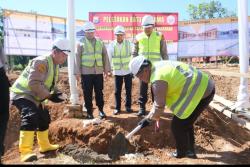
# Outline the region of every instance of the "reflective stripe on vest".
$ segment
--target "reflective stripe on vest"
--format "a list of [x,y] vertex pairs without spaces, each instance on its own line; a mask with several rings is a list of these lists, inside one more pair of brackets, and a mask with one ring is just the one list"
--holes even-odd
[[121,51],[118,47],[118,44],[116,40],[114,43],[114,53],[112,57],[112,65],[114,69],[114,70],[118,70],[122,69],[127,70],[129,69],[129,65],[128,67],[131,58],[130,45],[129,41],[125,40],[124,40],[122,44],[122,46]]
[[96,61],[97,66],[101,67],[102,65],[103,67],[102,53],[103,43],[98,39],[96,39],[95,46],[94,48],[91,43],[88,39],[84,38],[83,41],[84,45],[83,46],[83,52],[81,56],[81,65],[84,66],[89,67],[93,67]]
[[154,31],[153,31],[149,37],[143,32],[137,35],[136,38],[139,43],[139,55],[144,55],[146,59],[148,59],[152,62],[159,61],[161,60],[160,47],[160,42],[162,37],[161,33]]
[[[34,97],[35,100],[39,102],[39,101],[43,99],[38,98],[40,97],[35,96],[33,92],[31,90],[28,84],[28,78],[31,65],[31,64],[33,61],[32,59],[24,70],[19,77],[15,82],[11,88],[10,90],[15,93],[18,94],[26,94],[31,96]],[[47,76],[44,83],[45,87],[50,91],[52,91],[55,85],[55,84],[58,80],[58,78],[59,66],[57,65],[55,70],[56,70],[54,74],[54,66],[53,61],[51,56],[41,56],[43,57],[38,57],[38,59],[46,59],[48,63],[48,71]],[[36,59],[35,57],[34,61]],[[55,79],[54,77],[55,75]],[[54,78],[54,82],[53,80]]]
[[168,83],[168,87],[166,99],[166,104],[177,117],[181,119],[185,119],[189,117],[195,109],[203,96],[208,84],[208,75],[186,64],[179,62],[162,61],[158,63],[158,62],[154,64],[154,70],[151,76],[151,81],[152,83],[158,80],[163,80]]

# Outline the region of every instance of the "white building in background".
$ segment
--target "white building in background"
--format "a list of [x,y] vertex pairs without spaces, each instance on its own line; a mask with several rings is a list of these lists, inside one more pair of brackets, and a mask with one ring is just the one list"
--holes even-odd
[[[167,44],[169,55],[174,57],[178,56],[180,58],[200,57],[207,56],[239,56],[239,47],[238,18],[223,18],[221,19],[214,19],[190,21],[178,21],[178,43],[174,44],[170,42]],[[34,13],[27,13],[8,10],[4,10],[5,20],[4,19],[5,42],[5,50],[8,55],[18,55],[39,56],[49,51],[53,40],[58,37],[66,37],[66,19],[64,18],[42,15]],[[82,29],[84,21],[82,20],[76,20],[75,28],[76,38],[77,41],[85,35]],[[114,34],[107,31],[112,31],[112,28],[98,26],[96,34],[97,36],[103,33],[104,30],[109,29],[106,31],[110,34]],[[162,27],[155,27],[160,31]],[[100,20],[98,23],[95,19],[96,24],[100,24]],[[250,24],[248,24],[248,28],[250,28]],[[112,21],[111,19],[106,21]],[[248,19],[250,22],[250,17]]]

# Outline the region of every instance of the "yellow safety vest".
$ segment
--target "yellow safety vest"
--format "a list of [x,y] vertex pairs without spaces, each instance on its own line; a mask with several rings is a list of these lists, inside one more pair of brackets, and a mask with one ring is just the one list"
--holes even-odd
[[176,116],[181,119],[185,119],[189,117],[195,109],[199,103],[203,96],[207,88],[208,83],[209,79],[208,75],[204,73],[189,65],[185,64],[181,62],[173,61],[160,61],[162,62],[157,62],[153,65],[151,77],[149,82],[153,83],[158,80],[162,80],[167,82],[168,86],[166,100],[166,104]]
[[101,40],[97,39],[96,40],[95,47],[93,47],[91,43],[87,38],[83,38],[83,52],[81,56],[81,65],[84,66],[89,67],[93,67],[95,63],[96,62],[99,67],[103,66],[102,53],[103,44]]
[[161,58],[160,49],[160,43],[162,36],[163,35],[159,32],[153,31],[149,37],[143,32],[137,35],[136,38],[139,43],[139,55],[144,55],[144,57],[152,62],[159,61],[163,58]]
[[128,40],[124,40],[122,44],[122,48],[120,51],[118,47],[118,42],[116,41],[114,41],[114,53],[112,57],[112,65],[114,70],[118,70],[122,69],[127,70],[129,69],[129,66],[128,66],[131,59],[131,57],[130,44]]
[[40,59],[46,59],[48,63],[48,72],[47,77],[44,84],[46,88],[50,91],[53,91],[55,85],[58,80],[58,78],[59,66],[57,65],[55,69],[56,70],[54,74],[54,66],[52,58],[50,55],[46,55],[48,56],[41,56],[36,58],[30,61],[28,65],[24,70],[19,77],[15,82],[11,88],[10,90],[15,93],[18,94],[26,94],[32,96],[38,102],[42,100],[38,97],[34,95],[34,94],[31,90],[28,84],[28,78],[30,71],[31,64],[33,61],[33,60]]

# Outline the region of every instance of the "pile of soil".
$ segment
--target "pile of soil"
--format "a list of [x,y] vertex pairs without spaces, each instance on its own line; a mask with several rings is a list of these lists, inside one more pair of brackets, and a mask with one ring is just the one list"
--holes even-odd
[[[172,115],[168,110],[160,121],[160,130],[155,132],[154,122],[150,123],[153,125],[139,131],[130,139],[131,149],[131,154],[123,156],[120,160],[114,161],[106,160],[98,158],[93,158],[90,163],[116,163],[121,164],[125,163],[134,164],[138,163],[149,164],[160,164],[164,163],[171,164],[239,164],[249,164],[250,146],[250,132],[239,126],[233,121],[221,114],[208,108],[201,114],[195,125],[196,149],[199,158],[195,160],[186,158],[180,159],[171,158],[167,154],[175,149],[175,143],[170,127]],[[132,98],[132,105],[133,113],[125,113],[125,93],[124,88],[122,94],[122,111],[120,115],[113,115],[114,101],[114,78],[106,78],[103,94],[105,103],[104,110],[108,117],[97,125],[90,125],[84,128],[83,119],[71,119],[63,117],[66,104],[70,104],[68,100],[61,104],[48,103],[52,120],[49,131],[51,142],[60,144],[60,153],[68,154],[81,163],[87,163],[83,157],[82,152],[86,152],[86,148],[97,154],[94,155],[106,155],[112,139],[119,131],[126,135],[136,127],[138,122],[142,119],[135,115],[138,110],[137,100],[139,92],[139,83],[138,79],[133,79]],[[20,117],[16,108],[11,105],[10,112],[10,118],[5,142],[6,148],[6,153],[3,159],[4,164],[14,164],[19,163],[18,142],[20,122]],[[230,100],[236,100],[239,83],[239,78],[233,78],[217,76],[211,76],[214,80],[216,84],[216,94],[224,97]],[[70,94],[68,81],[68,77],[66,73],[61,73],[58,88],[68,95]],[[12,83],[19,74],[11,73],[9,77]],[[95,105],[95,100],[93,100],[94,108],[94,116],[98,118],[98,109]],[[149,100],[147,104],[147,110],[150,110],[151,104],[151,94],[149,90]],[[83,98],[80,85],[78,89],[81,103]],[[34,148],[37,150],[37,143]],[[81,81],[78,81],[79,86]]]

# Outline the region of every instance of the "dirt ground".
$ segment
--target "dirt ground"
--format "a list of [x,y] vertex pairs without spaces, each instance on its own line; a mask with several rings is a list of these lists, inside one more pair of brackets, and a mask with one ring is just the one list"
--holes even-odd
[[[208,108],[205,110],[195,124],[195,135],[196,147],[198,159],[193,159],[185,158],[179,159],[171,158],[168,154],[175,149],[175,142],[170,129],[172,115],[167,109],[160,122],[160,131],[155,131],[153,121],[152,125],[139,131],[130,139],[131,149],[131,153],[121,157],[120,160],[114,161],[110,160],[107,156],[108,149],[112,139],[119,131],[126,135],[133,130],[141,119],[135,115],[138,110],[137,100],[138,96],[138,80],[133,78],[132,103],[132,108],[134,112],[129,114],[124,111],[125,97],[124,89],[122,96],[122,114],[114,116],[112,113],[114,105],[114,85],[113,78],[109,78],[104,81],[104,95],[105,105],[104,110],[108,117],[99,124],[95,125],[90,125],[85,127],[83,121],[86,119],[69,118],[65,118],[64,115],[68,101],[64,102],[65,105],[49,103],[49,106],[52,122],[49,129],[51,142],[60,144],[60,149],[55,153],[51,153],[47,155],[41,155],[38,151],[38,147],[36,142],[34,149],[40,160],[27,164],[99,164],[103,163],[112,164],[250,164],[250,131],[243,128],[222,114]],[[19,160],[18,143],[20,121],[20,117],[16,108],[11,105],[10,112],[10,116],[5,144],[6,146],[6,153],[3,159],[3,164],[22,164]],[[237,96],[240,79],[220,76],[211,76],[214,80],[216,84],[216,94],[230,100],[236,100]],[[67,73],[61,73],[58,87],[69,96],[69,92]],[[239,67],[229,67],[221,66],[217,68],[224,70],[237,71]],[[11,73],[9,76],[12,84],[17,77],[18,73]],[[94,116],[98,118],[98,111],[94,101]],[[82,103],[82,89],[79,87],[80,99]],[[151,104],[151,99],[147,105],[147,110],[150,110]]]

